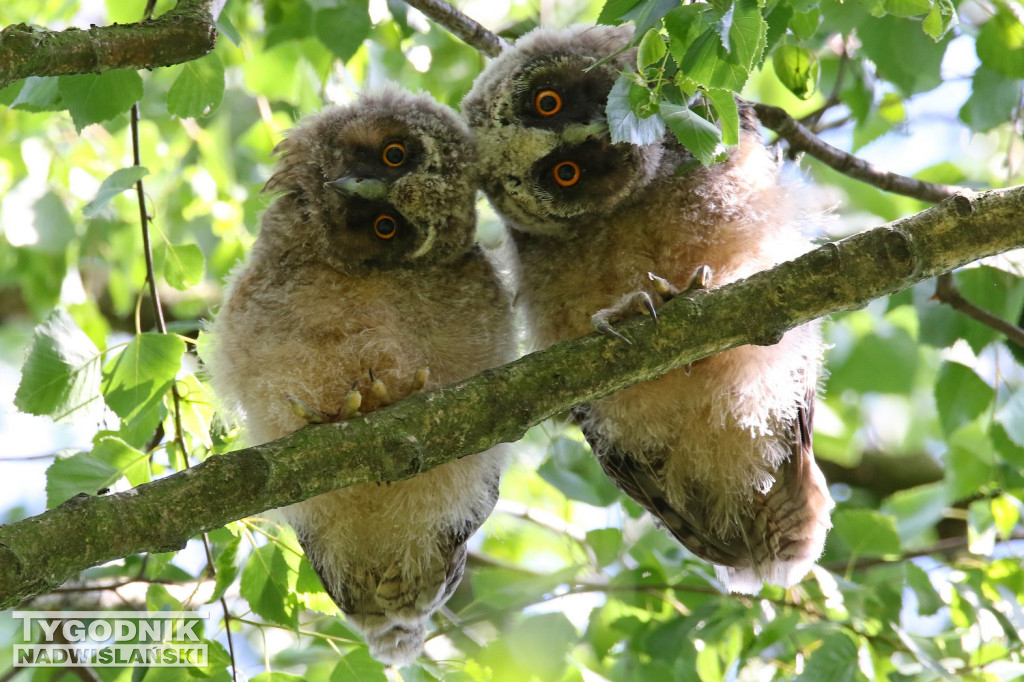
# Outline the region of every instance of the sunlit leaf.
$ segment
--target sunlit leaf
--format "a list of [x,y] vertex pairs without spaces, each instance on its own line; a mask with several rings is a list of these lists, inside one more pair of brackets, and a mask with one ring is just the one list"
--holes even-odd
[[892,518],[868,509],[844,509],[836,511],[833,515],[833,534],[836,540],[841,540],[848,549],[850,556],[857,557],[890,556],[900,553],[901,543]]
[[68,456],[58,456],[47,470],[47,482],[46,486],[47,506],[51,508],[80,493],[95,495],[101,490],[109,487],[121,477],[121,473],[115,468],[94,458],[90,453],[79,452]]
[[298,605],[293,590],[297,576],[298,557],[285,552],[274,542],[255,549],[246,562],[241,578],[239,590],[242,597],[247,600],[250,606],[255,613],[269,622],[290,627],[297,625]]
[[633,111],[630,99],[630,90],[632,82],[628,75],[622,75],[616,81],[611,90],[606,107],[606,113],[609,124],[609,130],[612,142],[626,142],[638,145],[651,144],[660,140],[664,136],[665,124],[658,116],[652,116],[648,118],[640,118]]
[[954,362],[946,362],[941,369],[935,388],[935,397],[941,423],[947,435],[963,424],[979,416],[990,404],[994,396],[994,390],[969,368]]
[[664,101],[661,106],[662,118],[683,145],[704,165],[709,165],[715,161],[721,159],[725,153],[721,132],[710,122],[700,116],[684,105],[677,105]]
[[219,107],[223,97],[225,84],[224,79],[224,68],[219,57],[215,52],[203,58],[185,63],[167,94],[167,105],[169,113],[180,118],[189,118],[209,115]]
[[184,342],[178,337],[156,333],[144,333],[134,337],[123,350],[108,360],[103,369],[103,393],[107,404],[128,424],[145,432],[154,429],[159,418],[158,411],[165,392],[169,389],[180,366],[184,349]]
[[136,183],[150,172],[147,168],[140,166],[132,166],[115,171],[102,182],[95,198],[83,207],[82,212],[85,217],[95,217],[107,206],[114,197],[127,190],[134,188]]
[[1019,79],[1024,78],[1024,23],[1009,9],[997,5],[996,14],[982,25],[975,44],[978,56],[984,66],[1007,78]]
[[314,21],[316,34],[320,41],[332,51],[342,62],[351,59],[369,33],[371,25],[365,1],[351,0],[341,4],[335,9],[323,9],[316,12]]
[[364,648],[359,648],[352,651],[339,660],[330,675],[329,682],[387,682],[388,678],[385,672],[384,665],[370,657],[368,650]]
[[18,409],[31,414],[51,416],[58,421],[73,417],[90,418],[102,410],[100,352],[89,338],[81,331],[70,316],[62,310],[54,310],[45,322],[37,327],[22,370],[22,376],[14,400]]
[[819,73],[819,67],[817,58],[812,52],[801,46],[789,44],[784,44],[777,47],[773,55],[773,65],[775,73],[780,80],[793,94],[802,99],[808,99],[817,89]]
[[200,283],[203,277],[205,261],[202,252],[196,244],[187,244],[177,245],[167,244],[163,250],[164,258],[163,274],[168,284],[178,290],[185,290]]

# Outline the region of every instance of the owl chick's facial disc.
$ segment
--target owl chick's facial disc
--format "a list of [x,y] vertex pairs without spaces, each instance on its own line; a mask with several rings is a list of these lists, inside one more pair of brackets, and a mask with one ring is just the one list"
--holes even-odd
[[[602,31],[582,32],[570,39],[553,33],[532,34],[517,43],[516,50],[499,56],[477,82],[463,103],[464,112],[475,131],[480,153],[484,189],[498,211],[518,229],[538,233],[557,232],[562,224],[577,222],[588,215],[601,215],[626,201],[653,177],[660,155],[658,145],[639,146],[611,143],[605,116],[605,101],[620,71],[627,68],[632,56],[626,52],[600,63],[597,55],[620,51],[609,42],[607,27]],[[612,29],[615,35],[628,29]]]
[[[312,219],[328,227],[318,239],[326,257],[344,268],[360,267],[374,269],[449,262],[465,253],[473,238],[475,225],[473,211],[452,211],[452,206],[471,205],[473,180],[468,172],[453,173],[453,168],[466,169],[465,158],[472,146],[469,138],[453,138],[450,131],[461,129],[445,117],[455,117],[439,109],[441,119],[428,117],[415,110],[407,93],[388,91],[393,101],[385,105],[380,96],[365,95],[360,108],[331,108],[299,125],[277,149],[283,156],[281,168],[267,184],[267,189],[292,193]],[[332,191],[317,191],[316,183]],[[446,123],[445,137],[438,135]]]

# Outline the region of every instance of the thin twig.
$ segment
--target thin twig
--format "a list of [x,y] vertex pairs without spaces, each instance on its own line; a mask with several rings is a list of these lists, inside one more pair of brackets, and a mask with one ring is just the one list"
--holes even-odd
[[454,35],[487,56],[494,57],[501,53],[508,45],[507,41],[480,24],[443,0],[406,0],[406,4],[418,10],[445,28]]
[[946,304],[963,314],[985,325],[1006,336],[1008,340],[1020,347],[1024,348],[1024,329],[1004,320],[977,306],[965,299],[954,284],[951,273],[944,273],[937,278],[934,299]]
[[803,151],[843,174],[862,181],[889,192],[903,195],[929,202],[937,203],[966,189],[962,187],[936,184],[881,170],[866,161],[826,143],[779,107],[754,102],[753,107],[762,123],[788,142],[792,149]]
[[[141,177],[136,183],[148,285],[150,290],[156,323],[161,334],[168,334],[157,285],[149,229],[149,217],[146,209],[143,183]],[[190,463],[183,433],[180,407],[181,399],[176,382],[172,382],[171,389],[173,400],[173,417],[175,428],[174,440],[178,445],[184,469],[189,469]],[[139,105],[137,101],[131,108],[131,130],[134,166],[142,167],[138,126],[139,120]],[[221,596],[220,600],[225,620],[225,629],[228,645],[233,680],[237,680],[233,640],[230,630],[230,613],[225,599]],[[216,575],[216,570],[208,534],[204,532],[201,536],[207,560],[207,568],[211,576]],[[146,6],[147,20],[155,3],[149,1]],[[163,429],[161,424],[158,431]]]
[[[937,554],[949,559],[954,557],[969,546],[969,539],[965,536],[941,539],[932,544],[917,550],[908,551],[891,558],[879,557],[867,557],[850,561],[839,561],[821,566],[827,570],[837,573],[844,573],[850,571],[857,571],[880,565],[892,564]],[[1024,540],[1024,532],[1016,531],[1002,542]]]

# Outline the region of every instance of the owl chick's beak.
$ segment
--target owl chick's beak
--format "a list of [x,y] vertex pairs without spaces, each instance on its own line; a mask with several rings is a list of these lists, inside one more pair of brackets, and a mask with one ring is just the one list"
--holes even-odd
[[355,196],[370,200],[382,200],[386,198],[388,187],[386,182],[380,180],[349,174],[329,182],[325,182],[324,186],[330,188],[344,196],[351,197]]

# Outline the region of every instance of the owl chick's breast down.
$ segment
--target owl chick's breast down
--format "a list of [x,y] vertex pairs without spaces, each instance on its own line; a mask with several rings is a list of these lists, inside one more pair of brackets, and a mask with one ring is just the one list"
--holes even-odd
[[[703,167],[671,137],[643,146],[611,142],[605,116],[607,96],[620,72],[630,70],[636,51],[624,49],[632,38],[633,27],[577,27],[561,31],[535,30],[487,66],[462,105],[479,147],[484,190],[511,228],[521,259],[520,300],[536,347],[589,333],[596,322],[612,320],[642,308],[636,304],[650,298],[652,307],[686,287],[701,266],[709,266],[714,285],[729,283],[803,253],[810,245],[800,231],[790,192],[780,184],[777,163],[767,154],[747,111],[740,143],[723,163]],[[733,591],[755,591],[766,581],[789,586],[800,580],[821,553],[833,503],[812,454],[810,429],[823,348],[817,323],[791,330],[774,346],[741,346],[578,408],[574,414],[608,475],[627,493],[655,515],[689,550],[719,566],[719,575]]]
[[[277,148],[281,158],[266,188],[278,194],[262,218],[261,231],[246,263],[232,274],[223,305],[211,328],[211,348],[205,359],[218,400],[244,417],[245,439],[252,445],[281,437],[312,421],[332,421],[376,409],[421,388],[428,367],[427,389],[451,383],[514,358],[514,342],[509,301],[482,250],[474,245],[475,187],[473,144],[458,116],[426,97],[389,89],[346,107],[331,107],[302,121]],[[463,575],[467,539],[483,522],[495,505],[503,454],[492,450],[446,464],[407,481],[354,486],[321,495],[283,509],[329,594],[364,633],[374,656],[388,663],[406,664],[421,652],[427,616],[447,600]]]

